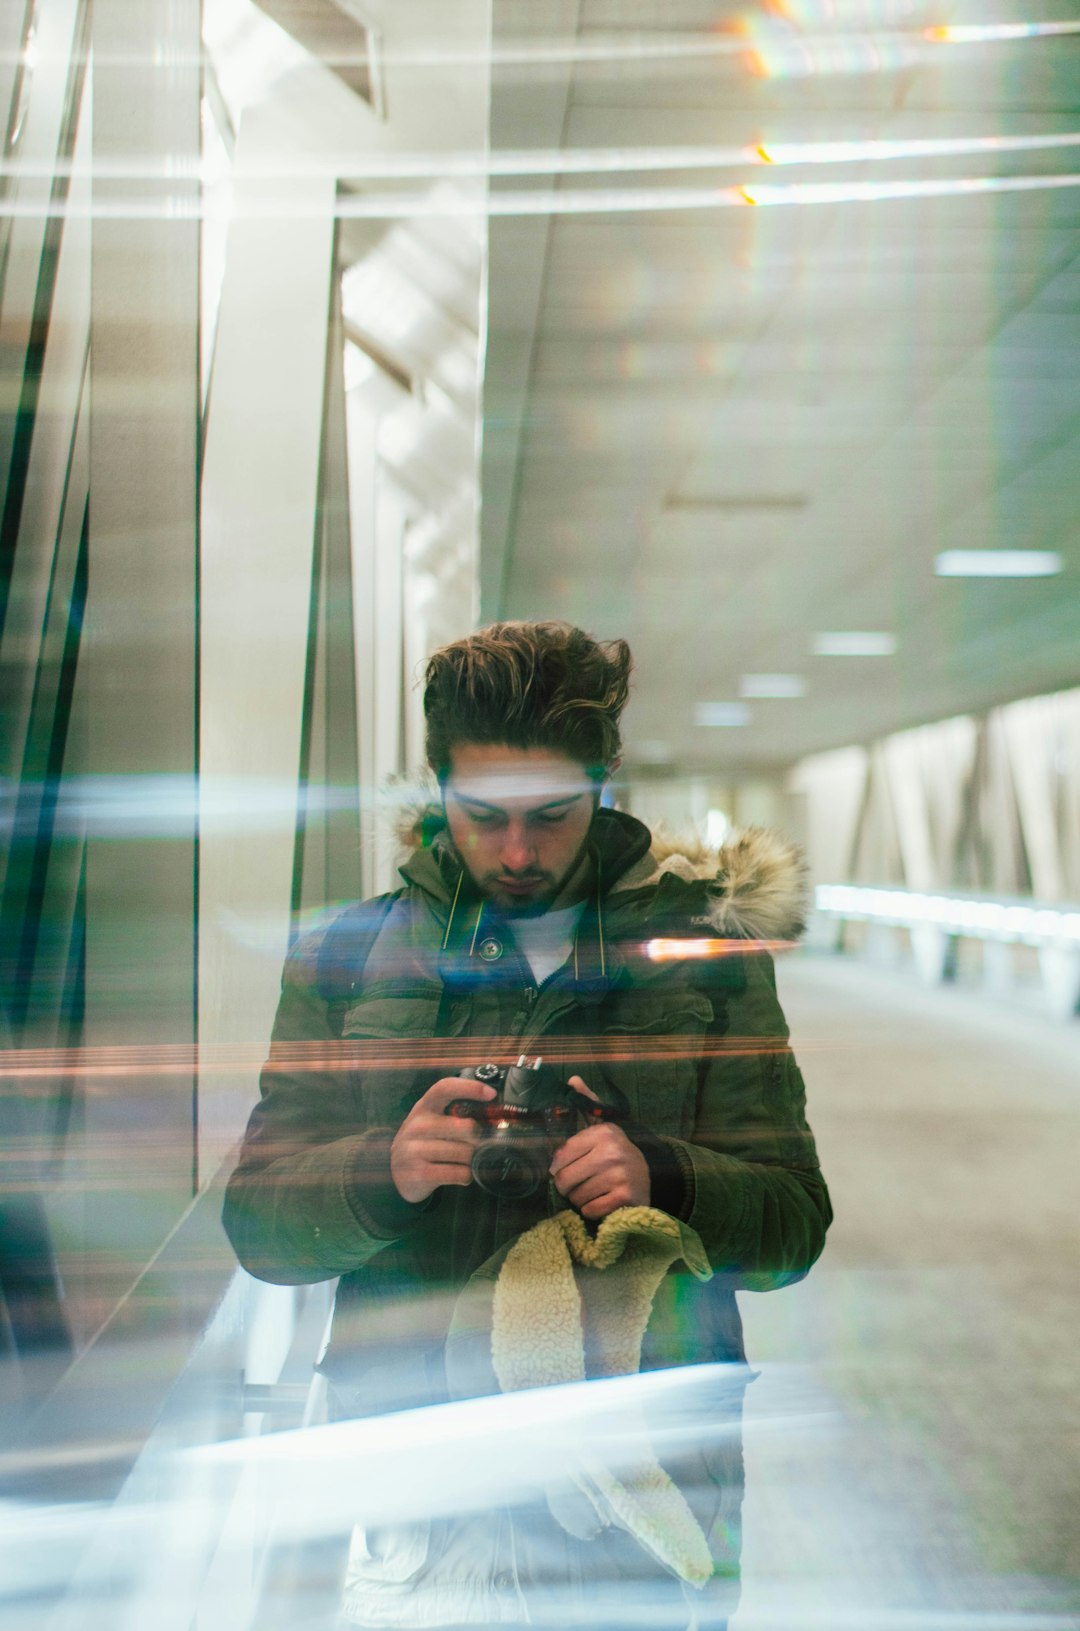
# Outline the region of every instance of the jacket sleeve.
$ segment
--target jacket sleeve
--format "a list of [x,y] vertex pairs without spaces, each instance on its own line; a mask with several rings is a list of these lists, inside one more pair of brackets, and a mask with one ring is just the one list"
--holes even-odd
[[403,1201],[390,1181],[389,1155],[393,1128],[363,1126],[359,1111],[360,1098],[347,1071],[335,1067],[334,1055],[342,1046],[330,1023],[328,1007],[315,990],[315,967],[319,936],[302,941],[287,959],[268,1060],[260,1079],[261,1098],[250,1117],[237,1165],[227,1185],[222,1221],[242,1265],[257,1278],[280,1284],[303,1284],[329,1279],[362,1266],[384,1247],[409,1232],[426,1207]]
[[805,1112],[805,1093],[801,1074],[788,1045],[788,1029],[777,998],[772,960],[762,953],[747,959],[747,988],[727,1003],[727,1024],[720,1047],[707,1049],[701,1065],[695,1126],[691,1140],[664,1138],[681,1170],[685,1197],[681,1216],[699,1233],[715,1271],[731,1275],[747,1289],[768,1290],[803,1278],[820,1254],[833,1213]]

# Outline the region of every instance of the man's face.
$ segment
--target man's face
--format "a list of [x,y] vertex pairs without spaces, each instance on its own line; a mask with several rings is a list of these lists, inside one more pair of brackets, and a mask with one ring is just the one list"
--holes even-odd
[[462,744],[453,749],[444,795],[449,831],[466,870],[480,891],[509,916],[537,915],[548,908],[581,855],[598,800],[598,788],[578,762],[543,748],[520,749],[501,745]]

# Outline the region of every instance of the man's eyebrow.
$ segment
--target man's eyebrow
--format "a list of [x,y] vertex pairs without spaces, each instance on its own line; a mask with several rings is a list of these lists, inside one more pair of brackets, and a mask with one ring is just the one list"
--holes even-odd
[[[583,788],[580,793],[566,795],[535,807],[526,813],[532,814],[546,812],[558,808],[567,808],[586,796],[587,790]],[[494,813],[505,814],[505,808],[464,792],[454,791],[453,795],[460,804],[476,807]]]

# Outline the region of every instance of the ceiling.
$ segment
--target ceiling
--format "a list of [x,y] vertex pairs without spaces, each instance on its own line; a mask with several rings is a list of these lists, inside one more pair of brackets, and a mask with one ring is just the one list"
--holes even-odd
[[[630,759],[721,773],[781,766],[812,752],[1080,681],[1080,187],[1046,183],[1080,173],[1080,146],[972,149],[973,138],[1059,137],[1080,133],[1080,33],[958,42],[928,28],[1080,21],[1078,0],[937,0],[787,0],[768,9],[680,0],[496,0],[491,136],[495,158],[531,149],[542,173],[493,179],[491,224],[483,454],[482,605],[484,616],[564,617],[632,643],[638,669],[627,734]],[[992,580],[935,577],[934,556],[950,548],[1056,550],[1065,571],[1049,578]],[[925,142],[950,137],[970,150],[831,163],[761,164],[751,150],[809,143]],[[934,182],[991,180],[992,189],[930,196],[751,204],[734,190]],[[762,674],[798,676],[803,696],[749,699],[741,728],[695,724],[697,703],[738,701]],[[876,657],[815,655],[816,635],[854,630],[890,634],[896,652]],[[523,215],[513,197],[554,190],[554,214]],[[598,169],[559,177],[551,169],[587,151]]]

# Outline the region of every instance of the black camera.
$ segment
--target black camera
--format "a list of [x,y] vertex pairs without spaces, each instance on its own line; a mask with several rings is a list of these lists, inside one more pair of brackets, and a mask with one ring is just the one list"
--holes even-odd
[[580,1118],[604,1120],[604,1110],[573,1090],[556,1068],[544,1064],[542,1058],[522,1055],[514,1066],[483,1064],[461,1070],[460,1077],[480,1081],[496,1088],[496,1099],[484,1102],[465,1098],[450,1102],[445,1113],[473,1120],[482,1134],[472,1158],[471,1169],[476,1183],[489,1193],[503,1199],[519,1199],[531,1195],[545,1183],[554,1152],[576,1128]]

